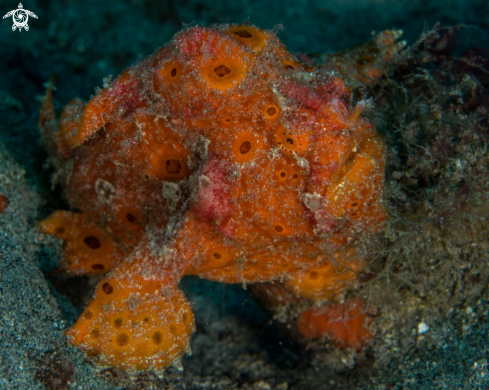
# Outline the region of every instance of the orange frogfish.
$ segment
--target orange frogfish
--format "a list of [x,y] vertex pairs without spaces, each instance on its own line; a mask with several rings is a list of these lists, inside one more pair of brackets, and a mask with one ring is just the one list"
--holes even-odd
[[66,333],[70,343],[83,349],[98,365],[122,368],[132,373],[146,370],[161,373],[170,365],[181,366],[181,357],[190,350],[190,339],[195,327],[191,306],[177,285],[183,276],[190,275],[225,283],[252,284],[270,305],[296,304],[290,319],[303,338],[331,338],[341,348],[361,349],[371,336],[370,319],[362,312],[360,298],[346,299],[346,293],[356,288],[360,275],[368,271],[366,263],[354,246],[358,239],[380,231],[386,216],[383,202],[385,145],[368,120],[361,115],[364,102],[351,106],[351,90],[342,77],[326,68],[299,62],[272,32],[247,25],[220,25],[209,28],[197,26],[179,32],[169,43],[109,82],[87,103],[77,98],[66,104],[58,119],[54,111],[50,86],[41,110],[40,126],[44,143],[72,211],[57,211],[38,224],[41,231],[63,239],[64,256],[60,268],[65,275],[104,275],[78,321]]

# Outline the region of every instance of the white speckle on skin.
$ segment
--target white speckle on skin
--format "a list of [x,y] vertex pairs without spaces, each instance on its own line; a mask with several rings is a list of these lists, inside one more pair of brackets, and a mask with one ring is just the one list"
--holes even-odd
[[429,327],[426,323],[422,322],[421,321],[418,325],[418,334],[423,334],[429,331],[430,328]]

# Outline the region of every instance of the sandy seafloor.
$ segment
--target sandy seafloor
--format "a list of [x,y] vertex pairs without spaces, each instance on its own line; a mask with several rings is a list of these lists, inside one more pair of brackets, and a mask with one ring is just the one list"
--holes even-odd
[[[340,50],[369,39],[372,32],[390,28],[403,29],[406,41],[413,42],[423,30],[439,22],[448,25],[468,24],[476,27],[486,43],[489,26],[489,3],[484,0],[447,1],[421,0],[337,0],[231,1],[227,0],[121,1],[73,1],[27,0],[22,4],[40,18],[29,20],[30,31],[13,32],[11,18],[2,20],[0,26],[0,191],[9,198],[10,204],[4,214],[0,214],[0,389],[300,389],[371,389],[489,388],[487,300],[481,287],[481,298],[475,306],[458,307],[444,329],[442,318],[432,330],[432,342],[405,348],[402,358],[396,355],[392,365],[362,367],[338,372],[315,368],[308,354],[281,334],[265,313],[240,286],[221,285],[187,277],[182,283],[189,300],[194,302],[197,331],[192,340],[193,357],[185,357],[183,373],[171,368],[162,380],[148,373],[133,381],[118,370],[97,371],[81,351],[67,344],[62,331],[78,317],[86,297],[76,292],[86,290],[87,280],[82,278],[66,280],[52,277],[50,270],[60,258],[60,244],[55,240],[40,237],[34,223],[53,210],[66,207],[59,194],[50,190],[49,172],[42,168],[47,156],[40,146],[37,126],[39,103],[46,82],[54,72],[59,77],[56,104],[58,110],[75,96],[88,100],[107,75],[115,75],[164,44],[185,24],[235,23],[247,21],[264,28],[284,26],[279,36],[292,52],[322,53]],[[17,8],[17,1],[0,0],[0,15]]]

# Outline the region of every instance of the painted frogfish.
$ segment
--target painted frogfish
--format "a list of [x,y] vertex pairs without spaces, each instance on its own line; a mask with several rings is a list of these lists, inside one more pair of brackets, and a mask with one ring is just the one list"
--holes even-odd
[[385,151],[383,141],[362,113],[365,101],[351,105],[351,89],[337,71],[296,59],[273,33],[250,25],[218,25],[210,28],[195,26],[180,32],[166,45],[108,82],[88,103],[75,97],[56,118],[50,85],[41,109],[40,126],[44,143],[71,211],[56,211],[38,224],[40,230],[63,240],[64,256],[59,270],[66,275],[100,276],[101,280],[78,321],[66,331],[70,343],[83,349],[97,365],[123,368],[131,373],[148,370],[161,374],[170,364],[180,368],[182,356],[190,350],[190,339],[195,327],[191,306],[178,286],[183,275],[193,275],[214,281],[250,285],[269,307],[290,307],[288,320],[304,339],[328,337],[341,348],[361,349],[372,335],[371,320],[362,310],[362,300],[344,297],[358,286],[359,276],[369,271],[366,262],[355,247],[360,238],[379,232],[386,217],[383,201]]

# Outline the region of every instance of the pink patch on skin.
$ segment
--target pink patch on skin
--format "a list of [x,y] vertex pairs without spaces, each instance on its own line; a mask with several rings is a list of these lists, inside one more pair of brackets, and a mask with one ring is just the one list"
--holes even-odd
[[310,166],[311,178],[310,180],[314,187],[319,188],[323,188],[326,181],[322,178],[323,167],[320,163],[313,161]]
[[234,221],[230,220],[224,220],[219,226],[219,232],[223,235],[229,238],[233,236],[235,236],[234,235],[236,231],[236,224]]
[[281,92],[287,95],[291,98],[296,100],[304,106],[313,110],[318,111],[326,104],[326,101],[317,93],[311,89],[294,81],[290,80],[286,80],[280,87],[280,92]]
[[301,127],[310,129],[311,128],[315,131],[322,128],[322,126],[318,124],[318,115],[311,111],[306,114],[303,109],[290,108],[287,114],[287,118],[291,123],[293,127],[297,128]]
[[215,54],[217,45],[222,38],[221,34],[216,31],[205,28],[200,26],[196,26],[185,31],[177,36],[176,43],[180,51],[185,54],[190,55],[198,54],[206,52],[210,55]]
[[226,217],[230,215],[231,210],[230,191],[230,184],[227,174],[228,170],[225,164],[215,156],[211,156],[207,161],[201,172],[201,183],[198,194],[198,201],[194,206],[194,211],[199,218],[208,221],[223,221]]
[[196,101],[192,106],[185,111],[181,112],[180,111],[180,115],[186,119],[196,119],[204,117],[206,113],[206,109],[209,110],[213,108],[212,106],[208,105],[207,107],[201,102]]
[[[337,169],[339,165],[335,162],[331,162],[325,167],[318,163],[311,163],[311,182],[315,188],[326,188],[328,185],[333,174]],[[325,177],[325,171],[324,167],[329,172],[329,176]]]
[[343,101],[339,98],[335,97],[336,98],[332,98],[330,102],[330,105],[335,108],[335,110],[339,113],[344,117],[350,117],[351,114],[350,113],[347,107]]
[[322,96],[327,99],[334,98],[332,97],[337,97],[345,101],[349,101],[351,93],[350,88],[346,85],[345,85],[344,81],[337,77],[334,77],[329,80],[325,81],[321,83],[317,86],[317,92]]
[[[326,205],[322,196],[316,196],[316,200],[314,194],[311,203],[304,204],[304,209],[309,221],[313,227],[316,234],[328,233],[334,230],[337,226],[338,219],[331,215]],[[316,175],[315,180],[322,183],[323,179]]]
[[330,232],[335,229],[335,228],[337,224],[335,219],[331,216],[326,208],[322,208],[318,210],[314,213],[314,218],[316,222],[316,229],[321,231],[325,233]]
[[162,64],[160,63],[169,59],[172,53],[171,47],[169,46],[164,46],[155,53],[153,57],[153,62],[155,69],[156,72]]
[[327,167],[328,170],[333,173],[338,167],[338,163],[336,162],[330,162]]
[[140,86],[137,79],[131,79],[121,82],[116,80],[112,86],[107,89],[107,97],[111,97],[115,99],[121,99],[120,104],[120,108],[123,108],[126,113],[132,111],[139,106],[140,98],[140,93],[139,95]]
[[304,208],[308,220],[311,224],[315,230],[316,234],[321,234],[330,232],[335,230],[337,223],[335,219],[331,216],[325,208],[320,209],[314,212],[306,207]]

